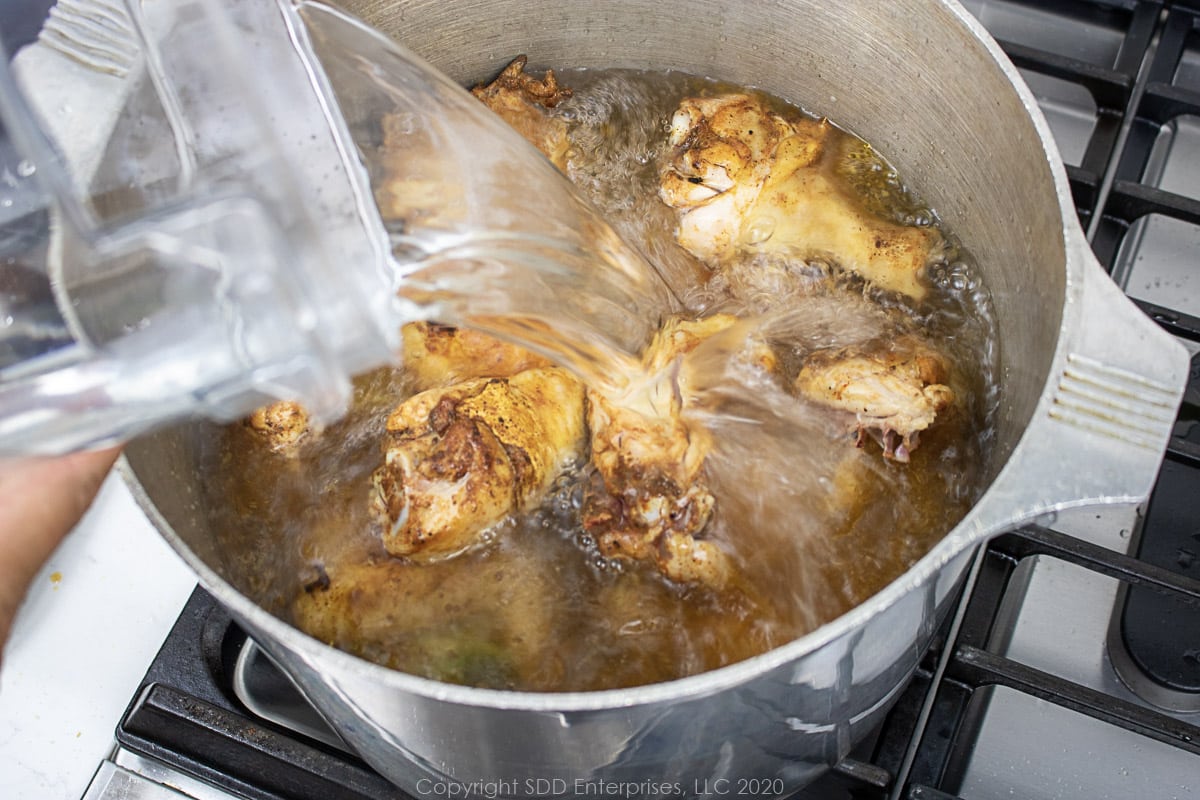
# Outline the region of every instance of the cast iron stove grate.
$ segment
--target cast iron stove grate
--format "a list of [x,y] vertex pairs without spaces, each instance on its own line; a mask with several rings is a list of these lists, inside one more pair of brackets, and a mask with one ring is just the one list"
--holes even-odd
[[[1200,306],[1190,301],[1185,309],[1170,301],[1172,289],[1184,288],[1197,293],[1194,247],[1200,240],[1200,167],[1195,156],[1200,136],[1200,2],[1176,3],[1163,13],[1159,36],[1130,105],[1127,141],[1112,168],[1112,181],[1098,223],[1092,232],[1092,247],[1118,283],[1124,286],[1145,311],[1172,332],[1192,339],[1200,326]],[[1174,280],[1151,285],[1140,280],[1138,256],[1187,261],[1191,264],[1165,276]]]
[[1095,214],[1103,181],[1116,149],[1145,54],[1150,45],[1162,11],[1162,3],[1145,0],[962,0],[1001,46],[1033,90],[1049,122],[1066,167],[1078,213],[1085,227]]
[[[116,739],[125,750],[154,759],[239,797],[255,800],[410,800],[410,796],[390,785],[347,749],[307,705],[299,693],[250,640],[219,603],[202,588],[196,588],[155,659],[117,729]],[[935,643],[918,674],[877,736],[871,737],[829,775],[796,798],[883,798],[896,772],[888,758],[899,753],[896,742],[908,739],[943,645]],[[240,699],[246,694],[236,686],[251,683],[253,711]],[[943,643],[946,624],[938,641]]]
[[[238,656],[249,640],[223,607],[202,588],[195,589],[149,669],[117,729],[116,740],[122,747],[166,764],[239,797],[255,800],[401,800],[409,798],[347,751],[259,717],[238,700],[233,686]],[[277,692],[300,696],[281,674],[276,673]],[[299,724],[311,723],[316,713],[300,711]],[[301,699],[296,707],[306,708]]]

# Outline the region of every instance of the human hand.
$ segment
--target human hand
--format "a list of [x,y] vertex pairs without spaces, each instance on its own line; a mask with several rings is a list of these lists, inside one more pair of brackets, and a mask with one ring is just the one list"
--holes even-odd
[[7,640],[12,623],[33,578],[60,542],[79,520],[90,505],[121,448],[112,448],[103,451],[74,453],[66,456],[0,460],[0,649]]

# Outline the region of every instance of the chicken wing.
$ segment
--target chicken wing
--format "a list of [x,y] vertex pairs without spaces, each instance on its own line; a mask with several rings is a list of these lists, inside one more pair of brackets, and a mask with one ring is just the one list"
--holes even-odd
[[370,507],[372,517],[383,527],[382,540],[389,553],[418,561],[454,555],[477,542],[482,532],[512,512],[522,510],[534,504],[568,464],[581,456],[585,445],[582,384],[562,369],[531,369],[508,378],[477,379],[417,394],[398,406],[386,421],[385,464],[373,474]]
[[[581,457],[581,437],[589,436],[597,478],[587,492],[585,524],[605,556],[650,560],[674,582],[722,586],[730,571],[724,553],[712,543],[696,539],[712,513],[714,501],[700,475],[711,444],[706,430],[681,416],[689,396],[687,373],[679,361],[707,338],[734,325],[737,319],[726,314],[699,321],[671,319],[663,326],[644,354],[644,375],[620,397],[588,390],[586,404],[586,434],[582,389],[559,369],[522,369],[541,358],[481,334],[423,324],[407,326],[405,336],[419,380],[436,382],[445,374],[455,383],[448,389],[426,391],[397,408],[389,420],[387,465],[376,473],[371,502],[373,515],[386,528],[385,543],[390,553],[420,559],[451,555],[470,546],[482,531],[511,512],[531,506],[566,464]],[[530,386],[540,388],[547,375],[564,386],[553,390],[569,397],[557,403],[523,402]],[[530,454],[531,488],[525,489],[513,469],[525,461],[512,455],[514,448]],[[473,374],[508,378],[458,382]]]
[[[474,330],[421,321],[406,324],[401,329],[403,348],[403,369],[409,386],[416,387],[416,391],[447,387],[475,378],[508,378],[526,370],[552,366],[549,360],[523,348]],[[295,457],[301,444],[317,434],[307,411],[298,402],[280,401],[256,410],[243,422],[272,452]],[[384,396],[364,397],[360,390],[356,396],[356,404],[368,402],[372,405],[387,401]]]
[[528,58],[522,54],[512,61],[490,84],[473,87],[472,94],[542,152],[561,171],[565,171],[569,144],[566,121],[546,114],[546,109],[554,107],[572,95],[571,89],[559,85],[552,70],[547,70],[541,80],[523,72]]
[[660,197],[679,214],[678,243],[712,268],[729,268],[747,255],[764,254],[802,261],[823,260],[854,273],[878,287],[920,300],[927,291],[921,279],[932,250],[942,239],[933,228],[898,225],[869,212],[835,176],[834,166],[841,153],[839,141],[847,136],[827,122],[799,116],[788,119],[769,109],[760,98],[745,93],[683,100],[672,118],[669,137],[670,159],[661,173]]
[[944,356],[914,336],[907,335],[887,344],[877,344],[873,347],[844,348],[817,352],[807,359],[796,378],[795,387],[800,394],[819,403],[855,415],[860,447],[868,434],[879,443],[886,457],[905,463],[919,442],[919,434],[933,424],[937,416],[955,401],[955,392],[947,385],[949,366]]

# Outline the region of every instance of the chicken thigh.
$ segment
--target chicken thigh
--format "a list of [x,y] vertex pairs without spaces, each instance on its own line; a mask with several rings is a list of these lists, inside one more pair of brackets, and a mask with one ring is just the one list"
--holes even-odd
[[518,552],[499,551],[466,566],[456,563],[415,564],[392,558],[348,560],[321,567],[320,577],[295,596],[290,609],[295,623],[315,638],[387,666],[432,679],[497,689],[551,686],[562,680],[562,665],[554,662],[554,617],[559,611],[546,598],[554,595],[553,577],[541,562]]
[[482,533],[509,514],[534,505],[568,464],[582,456],[586,442],[583,424],[583,389],[579,381],[561,369],[529,369],[512,377],[469,380],[445,389],[430,389],[402,402],[386,420],[385,463],[373,475],[369,506],[373,519],[382,526],[383,545],[391,554],[415,560],[430,560],[452,556],[478,542]]
[[703,477],[703,466],[713,444],[707,428],[683,415],[691,400],[685,357],[708,338],[732,327],[738,321],[731,315],[720,314],[696,322],[673,317],[663,325],[643,355],[644,373],[621,397],[588,391],[587,418],[596,477],[585,496],[584,524],[604,556],[652,561],[667,578],[680,583],[698,582],[718,589],[727,583],[731,568],[725,553],[710,542],[698,539],[710,518],[716,502]]
[[669,133],[670,159],[661,173],[660,197],[678,212],[677,242],[712,268],[734,268],[753,255],[779,256],[794,261],[822,260],[858,275],[875,286],[920,300],[927,292],[921,279],[932,250],[942,239],[933,228],[900,225],[868,212],[833,175],[844,134],[826,121],[797,116],[785,119],[752,94],[732,94],[708,98],[686,98],[673,116]]

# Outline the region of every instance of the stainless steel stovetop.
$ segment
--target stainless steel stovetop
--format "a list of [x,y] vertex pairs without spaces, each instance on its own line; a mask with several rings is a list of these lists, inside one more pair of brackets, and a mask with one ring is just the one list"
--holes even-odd
[[[797,796],[805,800],[931,800],[1200,798],[1200,460],[1200,359],[1193,357],[1192,379],[1154,496],[1146,508],[1065,513],[1048,526],[1002,536],[979,553],[959,607],[882,729],[831,774]],[[1037,95],[1066,162],[1079,213],[1097,255],[1129,296],[1195,353],[1200,352],[1200,3],[1145,0],[965,0],[965,4],[1003,45]],[[194,798],[380,798],[401,796],[352,756],[209,598],[199,592],[188,605],[117,732],[118,750],[101,768],[86,799],[174,797],[167,786]],[[203,724],[186,713],[203,707]]]

